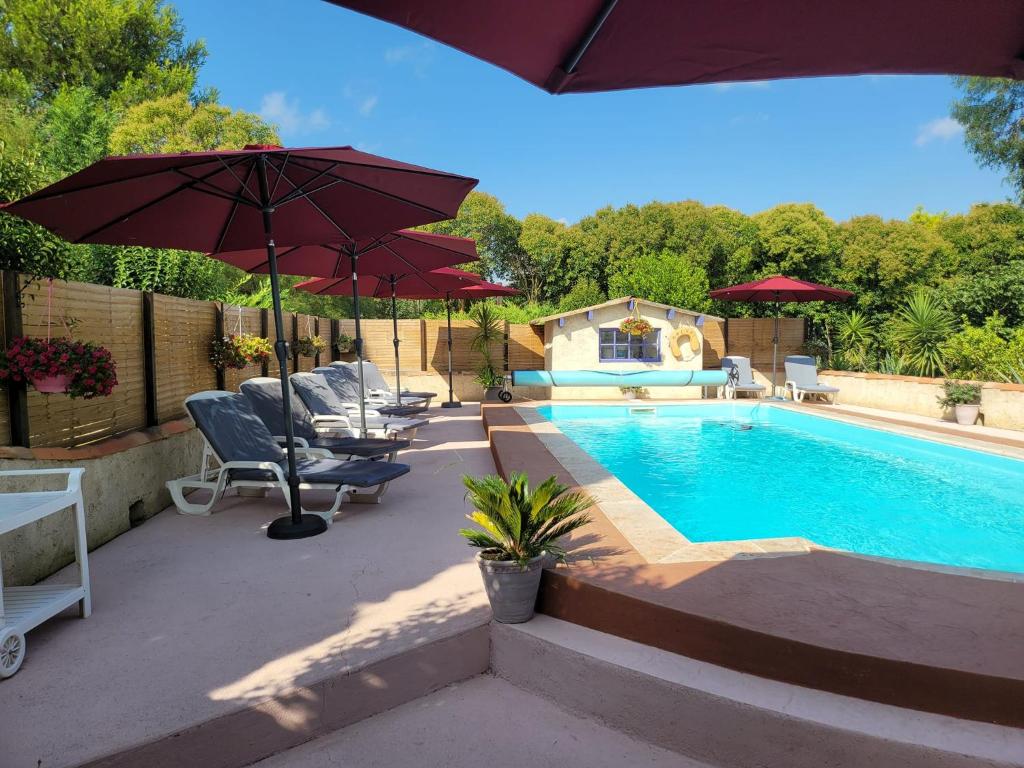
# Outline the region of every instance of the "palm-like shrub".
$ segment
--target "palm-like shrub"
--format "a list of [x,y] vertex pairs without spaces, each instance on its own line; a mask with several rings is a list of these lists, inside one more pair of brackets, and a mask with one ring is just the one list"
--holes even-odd
[[475,510],[468,518],[478,525],[480,529],[465,528],[459,532],[471,546],[482,549],[485,558],[502,561],[511,561],[524,565],[544,552],[562,561],[566,553],[559,543],[560,538],[590,522],[591,518],[586,512],[593,502],[583,494],[572,492],[552,476],[531,491],[526,474],[514,472],[508,482],[496,475],[477,477],[464,476],[463,481],[467,489],[467,496]]
[[954,330],[953,318],[931,291],[920,289],[912,295],[905,305],[897,312],[894,339],[905,357],[910,370],[917,375],[934,377],[944,373],[942,346]]
[[866,368],[868,363],[869,351],[875,337],[875,330],[870,320],[861,312],[857,310],[852,310],[843,317],[838,326],[838,334],[844,356],[851,366],[860,369]]
[[495,366],[491,353],[491,347],[504,339],[504,330],[501,319],[492,304],[484,302],[476,305],[470,314],[471,319],[475,328],[471,341],[471,348],[481,354],[484,362],[478,367],[476,381],[485,387],[501,386],[502,378]]

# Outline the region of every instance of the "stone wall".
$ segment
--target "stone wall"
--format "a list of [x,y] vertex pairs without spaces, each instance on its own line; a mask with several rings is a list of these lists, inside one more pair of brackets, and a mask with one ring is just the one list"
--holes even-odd
[[[92,550],[157,514],[171,504],[165,481],[198,471],[202,448],[200,434],[181,421],[127,434],[78,449],[42,449],[0,448],[0,470],[63,467],[84,467],[83,494],[86,504],[87,545]],[[70,509],[0,537],[4,582],[8,586],[33,584],[74,560],[72,513]],[[36,480],[5,484],[5,490],[45,490],[63,487],[63,477],[58,482]],[[49,482],[50,486],[40,486],[39,482]]]
[[[939,419],[952,420],[952,413],[941,408],[936,400],[942,391],[943,379],[840,371],[824,371],[819,374],[820,381],[840,388],[839,403],[869,407],[933,417]],[[1024,430],[1024,385],[987,382],[982,385],[981,415],[983,423],[990,427]]]

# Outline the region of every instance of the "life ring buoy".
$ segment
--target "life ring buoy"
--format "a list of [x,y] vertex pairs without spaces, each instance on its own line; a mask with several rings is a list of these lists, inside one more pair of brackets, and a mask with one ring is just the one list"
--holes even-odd
[[670,336],[670,352],[678,359],[683,359],[683,352],[680,346],[680,341],[684,338],[688,339],[690,350],[695,354],[701,349],[701,341],[700,336],[696,328],[689,326],[681,326],[674,331]]

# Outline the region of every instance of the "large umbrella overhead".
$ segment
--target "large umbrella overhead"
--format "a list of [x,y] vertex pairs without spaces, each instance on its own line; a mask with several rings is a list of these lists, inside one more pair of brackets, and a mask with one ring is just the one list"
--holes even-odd
[[[392,312],[397,404],[401,404],[400,364],[397,305],[397,298],[414,299],[433,299],[445,297],[446,292],[479,282],[479,277],[471,273],[449,268],[441,268],[425,272],[410,272],[360,279],[357,286],[359,296],[377,298],[390,298]],[[296,288],[318,295],[347,295],[356,284],[348,277],[314,279],[298,284]],[[356,345],[359,352],[357,359],[361,363],[361,345]],[[475,259],[475,244],[472,240],[464,241],[472,245]],[[460,241],[464,238],[451,238]]]
[[843,302],[854,296],[852,292],[783,276],[773,276],[750,282],[714,290],[709,293],[711,298],[726,301],[775,303],[774,329],[773,334],[772,397],[775,398],[780,309],[781,303],[818,301]]
[[[370,276],[370,285],[377,291],[384,276],[389,280],[478,259],[475,243],[472,239],[408,230],[402,230],[371,239],[340,244],[304,245],[281,249],[277,259],[279,271],[293,274],[316,275],[327,280],[320,288],[325,291],[331,286],[330,294],[350,293],[353,299],[358,382],[361,395],[365,393],[361,328],[360,297],[375,295],[363,291],[359,273]],[[218,254],[217,258],[250,271],[263,272],[267,270],[267,260],[264,251],[254,250]],[[360,396],[359,406],[361,434],[366,434],[365,401]],[[394,316],[396,362],[398,357],[397,314]],[[393,310],[397,312],[393,298]]]
[[462,299],[467,300],[519,295],[520,291],[509,286],[479,280],[477,284],[446,291],[444,296],[446,308],[447,324],[447,345],[449,396],[448,402],[442,403],[443,408],[460,408],[462,404],[454,399],[453,386],[452,337],[451,310],[452,300]]
[[4,211],[45,226],[71,242],[173,248],[209,252],[265,248],[266,270],[270,275],[277,342],[275,346],[281,372],[291,515],[274,521],[267,530],[270,538],[300,538],[321,533],[327,524],[319,515],[302,515],[295,452],[276,251],[278,242],[288,245],[337,241],[354,244],[395,230],[454,217],[476,180],[387,159],[345,147],[290,149],[256,144],[242,150],[108,157],[48,187],[3,207]]
[[466,0],[328,0],[333,3],[405,27],[501,67],[551,93],[590,92],[643,87],[831,75],[876,74],[959,74],[1024,79],[1024,3],[1014,0],[777,0],[771,3],[760,0],[600,0],[488,2]]

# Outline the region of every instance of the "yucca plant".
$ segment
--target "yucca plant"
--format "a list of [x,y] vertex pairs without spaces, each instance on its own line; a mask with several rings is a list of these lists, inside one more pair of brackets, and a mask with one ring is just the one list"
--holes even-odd
[[867,367],[870,347],[874,341],[875,331],[871,321],[861,312],[857,310],[852,310],[843,317],[838,326],[838,336],[843,348],[844,356],[851,366],[862,370]]
[[944,373],[943,358],[941,352],[942,345],[954,330],[954,319],[931,291],[920,289],[912,295],[905,306],[898,310],[894,339],[905,356],[909,369],[917,375],[935,377]]
[[472,547],[480,548],[485,559],[518,563],[522,566],[544,553],[564,562],[565,552],[558,540],[590,522],[591,518],[586,512],[593,502],[581,493],[571,492],[553,476],[531,490],[526,473],[513,472],[507,482],[497,474],[480,477],[464,476],[463,482],[474,511],[468,518],[481,529],[466,528],[459,531]]

